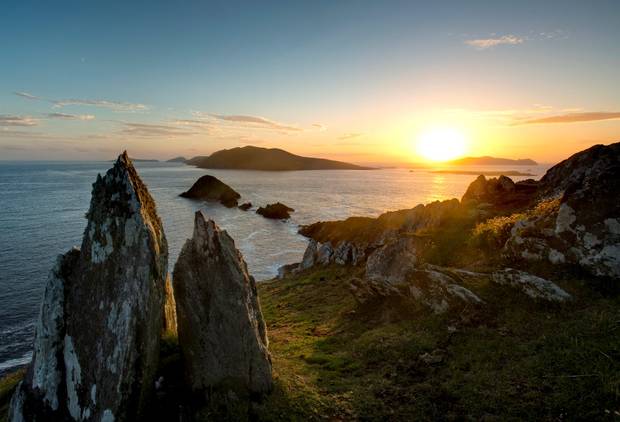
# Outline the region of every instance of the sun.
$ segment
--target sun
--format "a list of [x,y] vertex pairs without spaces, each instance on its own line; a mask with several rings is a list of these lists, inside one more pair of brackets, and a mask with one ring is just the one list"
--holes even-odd
[[466,140],[464,135],[457,130],[450,128],[435,128],[422,133],[417,140],[417,153],[429,161],[441,162],[455,159],[464,155],[466,151]]

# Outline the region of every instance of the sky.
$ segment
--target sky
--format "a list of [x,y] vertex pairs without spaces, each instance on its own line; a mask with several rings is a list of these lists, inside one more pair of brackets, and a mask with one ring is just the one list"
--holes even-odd
[[162,159],[206,155],[220,149],[248,145],[282,148],[295,153],[362,163],[420,162],[426,158],[418,146],[427,133],[448,130],[461,136],[464,155],[528,158],[551,164],[593,144],[620,141],[620,1],[432,1],[234,1],[3,1],[0,21],[0,160],[87,160],[110,159],[126,148],[133,157]]

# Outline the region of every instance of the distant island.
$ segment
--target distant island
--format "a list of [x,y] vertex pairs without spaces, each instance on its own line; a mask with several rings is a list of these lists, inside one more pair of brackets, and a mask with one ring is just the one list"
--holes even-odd
[[[155,159],[149,159],[131,158],[130,156],[130,159],[134,162],[159,162],[159,160]],[[116,160],[116,159],[114,160],[107,160],[110,162],[115,162]]]
[[466,157],[459,159],[450,161],[446,164],[455,165],[505,165],[528,166],[534,166],[539,164],[535,161],[530,159],[514,159],[500,158],[488,156],[484,156],[482,157]]
[[209,156],[199,156],[185,161],[186,164],[193,165],[200,168],[219,169],[236,169],[270,171],[315,170],[369,170],[373,168],[338,161],[308,157],[299,156],[277,148],[264,148],[252,146],[247,146],[217,151]]
[[173,163],[184,163],[188,160],[185,157],[181,156],[167,160],[166,162]]
[[461,170],[435,170],[430,173],[443,174],[470,175],[501,176],[501,175],[508,176],[535,176],[535,174],[530,173],[526,172],[512,171],[494,171],[496,170],[489,171],[485,171],[481,170],[477,171]]

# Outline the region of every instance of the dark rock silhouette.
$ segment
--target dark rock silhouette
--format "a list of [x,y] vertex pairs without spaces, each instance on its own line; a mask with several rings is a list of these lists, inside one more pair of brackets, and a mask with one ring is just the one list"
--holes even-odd
[[249,274],[245,263],[232,238],[224,231],[218,228],[212,220],[207,220],[201,212],[196,212],[193,237],[185,243],[174,269],[174,288],[177,310],[179,342],[184,358],[187,384],[194,393],[208,400],[213,400],[213,394],[222,393],[223,400],[231,396],[238,397],[254,393],[265,393],[272,389],[271,365],[266,330],[259,303],[254,278]]
[[237,207],[243,211],[247,211],[252,208],[252,203],[250,202],[245,202]]
[[281,149],[271,148],[270,149],[252,146],[247,146],[218,151],[208,156],[199,156],[186,161],[187,164],[194,165],[201,168],[222,169],[242,169],[251,170],[274,171],[309,170],[367,170],[371,168],[338,161],[300,156],[288,152]]
[[294,212],[294,209],[287,206],[279,202],[273,204],[269,204],[264,207],[259,207],[256,213],[266,218],[273,219],[286,219],[290,218],[290,212]]
[[127,154],[123,153],[104,177],[98,176],[93,186],[90,208],[87,214],[88,223],[85,231],[81,249],[73,249],[59,257],[56,265],[49,275],[35,337],[33,358],[25,378],[16,390],[11,404],[10,417],[11,421],[58,420],[130,421],[139,417],[152,391],[159,352],[159,344],[163,318],[164,286],[167,269],[167,244],[153,200],[137,174]]
[[192,186],[189,190],[180,194],[181,197],[211,201],[217,201],[229,208],[237,206],[238,200],[241,196],[232,188],[213,176],[206,175],[199,178]]

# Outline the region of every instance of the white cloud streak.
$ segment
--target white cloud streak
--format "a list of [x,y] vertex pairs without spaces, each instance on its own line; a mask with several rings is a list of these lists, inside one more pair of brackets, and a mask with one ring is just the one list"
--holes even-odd
[[521,44],[525,42],[525,38],[520,37],[513,35],[504,35],[500,37],[475,39],[465,40],[464,43],[470,46],[480,50],[484,50],[493,48],[500,45],[517,45]]

